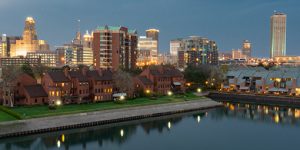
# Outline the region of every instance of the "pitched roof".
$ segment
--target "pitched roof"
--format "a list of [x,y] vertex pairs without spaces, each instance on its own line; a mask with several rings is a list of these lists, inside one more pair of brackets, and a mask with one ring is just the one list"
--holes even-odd
[[100,73],[96,70],[91,70],[93,71],[88,71],[87,74],[87,76],[93,78],[98,81],[102,81],[113,80],[112,75],[114,74],[109,70],[101,70],[101,74],[98,74]]
[[34,85],[24,86],[25,91],[28,93],[31,98],[42,97],[46,97],[48,96],[43,87],[41,86],[43,85],[38,84],[36,85]]
[[138,76],[137,79],[141,81],[144,85],[149,85],[153,84],[151,80],[150,80],[144,76]]
[[150,69],[150,73],[153,75],[163,77],[182,77],[183,75],[178,69],[166,67],[161,67],[157,68],[148,68]]
[[55,71],[51,72],[48,72],[48,73],[50,77],[53,81],[54,82],[69,82],[70,81],[65,75],[63,71]]
[[69,74],[71,78],[76,78],[80,81],[78,82],[88,82],[88,78],[81,73],[81,71],[69,71]]

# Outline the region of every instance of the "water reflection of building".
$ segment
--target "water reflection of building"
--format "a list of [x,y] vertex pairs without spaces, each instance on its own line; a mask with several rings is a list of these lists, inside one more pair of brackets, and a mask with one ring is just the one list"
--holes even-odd
[[[14,149],[18,149],[22,150],[29,149],[54,149],[58,148],[67,149],[87,149],[87,144],[95,148],[102,148],[104,143],[112,143],[115,145],[121,145],[126,142],[135,134],[140,126],[147,134],[157,131],[161,133],[165,131],[168,132],[172,131],[172,128],[182,121],[182,116],[171,116],[158,120],[154,120],[142,121],[142,123],[135,123],[121,126],[105,127],[84,128],[79,130],[72,130],[56,133],[40,135],[23,138],[12,139],[8,139],[4,141],[0,141],[0,148],[11,150]],[[203,113],[198,114],[203,116]],[[195,117],[199,116],[197,114]]]
[[300,125],[300,109],[294,108],[280,107],[274,106],[254,105],[247,104],[233,103],[224,103],[225,108],[223,109],[219,109],[220,112],[219,115],[222,114],[227,116],[225,117],[230,117],[234,118],[250,120],[255,121],[273,123],[285,125]]

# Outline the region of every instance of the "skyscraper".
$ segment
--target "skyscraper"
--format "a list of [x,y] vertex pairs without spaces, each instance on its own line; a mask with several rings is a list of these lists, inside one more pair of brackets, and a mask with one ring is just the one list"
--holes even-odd
[[278,56],[285,56],[286,54],[286,19],[287,15],[283,13],[279,12],[275,12],[271,17],[271,42],[270,57],[272,58]]
[[140,36],[138,42],[138,54],[137,65],[140,66],[155,64],[157,64],[158,53],[157,52],[157,40],[153,40],[153,38],[148,38],[144,36]]
[[10,55],[11,57],[18,56],[26,56],[27,52],[34,52],[40,50],[49,50],[49,45],[43,40],[38,40],[36,31],[35,26],[35,20],[31,17],[27,17],[25,21],[25,25],[23,33],[22,39],[18,40],[17,39],[15,44],[11,44]]
[[158,56],[159,46],[159,30],[157,29],[149,29],[147,30],[146,31],[146,37],[148,38],[152,38],[152,39],[157,41],[157,47],[156,45],[157,49],[157,54]]
[[251,46],[251,42],[248,40],[244,40],[242,46],[242,54],[248,58],[252,57],[251,56],[252,47]]

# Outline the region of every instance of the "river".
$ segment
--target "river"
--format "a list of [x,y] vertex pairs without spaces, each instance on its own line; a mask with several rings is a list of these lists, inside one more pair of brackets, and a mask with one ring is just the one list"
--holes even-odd
[[54,150],[58,149],[67,150],[94,150],[98,149],[109,150],[186,150],[200,149],[207,150],[213,149],[218,150],[222,149],[229,150],[257,150],[261,149],[266,150],[299,149],[300,117],[300,109],[284,107],[268,106],[244,104],[238,104],[224,103],[225,108],[218,108],[209,110],[148,119],[134,121],[103,126],[71,130],[21,137],[2,139],[0,141],[0,150],[25,150],[29,149],[36,150],[41,150],[45,149]]

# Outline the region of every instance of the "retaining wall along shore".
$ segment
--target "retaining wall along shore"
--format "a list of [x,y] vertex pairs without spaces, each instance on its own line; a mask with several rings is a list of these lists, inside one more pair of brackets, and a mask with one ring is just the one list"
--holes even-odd
[[6,122],[0,123],[0,138],[19,136],[49,132],[64,130],[69,129],[79,128],[109,124],[113,123],[122,122],[141,119],[168,115],[180,113],[200,110],[213,108],[218,107],[222,107],[222,104],[208,99],[203,99],[201,100],[189,101],[185,102],[173,103],[166,104],[135,107],[120,109],[116,109],[84,113],[68,115],[39,118],[25,120],[15,121]]

